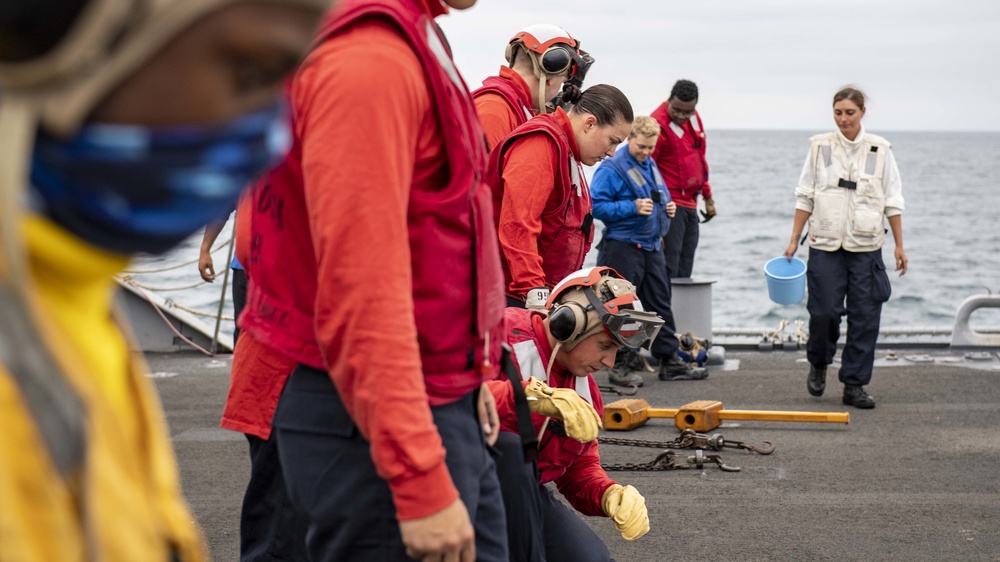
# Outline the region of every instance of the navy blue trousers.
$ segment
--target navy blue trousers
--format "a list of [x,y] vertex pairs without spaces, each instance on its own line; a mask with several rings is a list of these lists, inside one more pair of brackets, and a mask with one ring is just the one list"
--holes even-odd
[[841,357],[840,382],[849,385],[861,386],[870,383],[879,328],[882,304],[888,300],[891,289],[880,250],[868,252],[850,252],[842,249],[832,252],[810,248],[807,275],[808,288],[809,338],[806,348],[809,362],[818,366],[830,365],[836,352],[840,333],[841,317],[847,315],[847,338]]
[[306,551],[305,540],[308,519],[296,510],[289,499],[282,473],[276,442],[273,434],[268,441],[252,435],[247,435],[251,464],[251,474],[242,505],[240,524],[240,562],[270,562],[275,561],[308,562],[309,558]]
[[502,431],[494,449],[507,517],[508,538],[511,562],[554,562],[561,561],[584,562],[608,562],[612,560],[606,546],[578,515],[554,497],[546,487],[539,484],[536,463],[525,463],[519,435]]
[[238,339],[240,332],[237,322],[247,300],[248,282],[245,271],[246,270],[233,268],[231,272],[232,277],[231,282],[231,287],[234,310],[234,329],[233,340],[234,348]]
[[[371,458],[370,444],[360,433],[349,415],[327,373],[300,365],[292,374],[284,390],[275,415],[274,424],[285,479],[292,502],[309,517],[306,545],[312,562],[354,561],[409,561],[401,537],[389,485],[378,476]],[[471,393],[456,402],[432,408],[432,414],[446,450],[446,463],[475,529],[477,561],[499,562],[508,560],[504,509],[494,462],[487,449],[476,411],[476,393]],[[391,376],[385,382],[392,385]]]
[[676,352],[678,345],[676,326],[671,307],[672,291],[670,281],[666,274],[663,252],[644,250],[631,244],[611,239],[604,239],[597,257],[597,265],[613,268],[636,287],[638,296],[644,309],[657,313],[664,320],[664,324],[650,348],[652,355],[658,359],[662,359]]
[[665,256],[667,273],[670,279],[687,278],[691,277],[696,249],[699,241],[699,218],[697,209],[693,209],[677,206],[675,215],[671,220],[669,228],[664,240],[663,252]]

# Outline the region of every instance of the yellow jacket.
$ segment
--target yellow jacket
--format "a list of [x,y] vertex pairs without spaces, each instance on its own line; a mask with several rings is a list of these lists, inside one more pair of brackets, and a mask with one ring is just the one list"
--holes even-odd
[[[21,389],[11,370],[0,363],[0,543],[0,562],[68,561],[168,561],[174,552],[182,562],[207,560],[203,539],[180,493],[176,465],[162,411],[141,357],[130,357],[126,338],[112,317],[113,275],[125,267],[126,259],[91,247],[50,223],[37,218],[27,218],[24,229],[32,281],[30,309],[59,369],[84,406],[82,420],[86,446],[81,462],[66,476],[57,468]],[[0,326],[0,339],[18,326]]]

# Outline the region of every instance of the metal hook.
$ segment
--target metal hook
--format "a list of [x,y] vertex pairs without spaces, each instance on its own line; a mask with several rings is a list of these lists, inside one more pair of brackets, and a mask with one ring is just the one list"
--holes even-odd
[[741,467],[736,467],[727,465],[720,459],[722,458],[717,458],[716,462],[720,469],[720,470],[728,472],[737,472],[741,471]]
[[774,452],[776,447],[774,443],[770,441],[763,441],[761,445],[749,445],[748,450],[755,452],[762,455],[768,455]]

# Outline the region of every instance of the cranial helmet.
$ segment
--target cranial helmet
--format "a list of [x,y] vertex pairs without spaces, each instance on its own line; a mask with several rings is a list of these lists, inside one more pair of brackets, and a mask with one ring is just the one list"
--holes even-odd
[[545,112],[544,87],[545,80],[557,76],[566,75],[568,79],[567,83],[579,90],[587,71],[595,59],[580,49],[580,43],[561,27],[549,24],[537,24],[527,27],[515,34],[510,40],[506,49],[505,58],[512,68],[518,53],[522,51],[529,56],[532,62],[535,77],[539,79],[538,112]]
[[549,331],[565,350],[570,351],[580,342],[590,336],[605,331],[618,343],[632,350],[650,342],[655,338],[664,321],[655,313],[644,311],[634,286],[618,274],[614,269],[606,267],[594,267],[580,270],[569,275],[552,289],[547,304],[549,311]]

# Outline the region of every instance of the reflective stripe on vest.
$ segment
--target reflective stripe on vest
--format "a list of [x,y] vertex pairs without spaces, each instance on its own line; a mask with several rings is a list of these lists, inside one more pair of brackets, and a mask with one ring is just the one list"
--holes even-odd
[[[632,181],[634,181],[640,187],[645,186],[647,182],[641,171],[638,167],[633,166],[626,171],[626,173]],[[665,183],[656,165],[650,167],[655,181],[658,187],[664,187]]]
[[869,175],[875,175],[876,167],[878,160],[877,146],[872,146],[867,154],[865,168],[865,173]]
[[701,127],[700,120],[699,116],[695,113],[689,119],[689,123],[690,121],[692,127],[695,132],[701,132]]
[[[544,382],[548,381],[544,364],[534,340],[530,339],[513,344],[512,346],[522,380],[526,381],[532,377]],[[578,377],[567,374],[574,379],[574,390],[585,400],[593,406],[593,402],[588,376]]]
[[569,164],[571,183],[575,189],[577,197],[582,196],[582,181],[581,183],[582,169],[581,164],[572,154],[569,158]]

